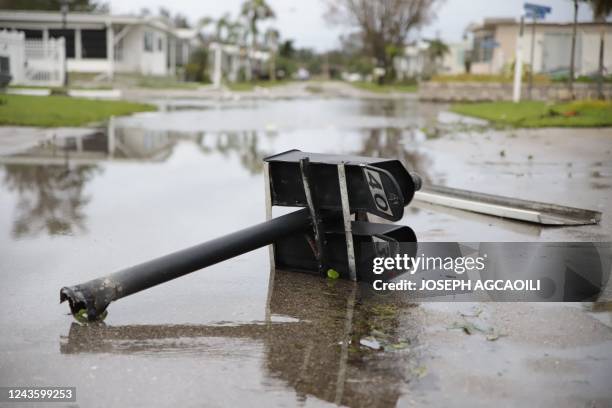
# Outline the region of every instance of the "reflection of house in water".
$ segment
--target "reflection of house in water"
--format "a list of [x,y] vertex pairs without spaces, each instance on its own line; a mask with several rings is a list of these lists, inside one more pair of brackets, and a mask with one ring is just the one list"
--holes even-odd
[[95,164],[109,159],[123,161],[163,161],[171,155],[172,148],[177,138],[167,132],[158,132],[135,128],[119,128],[109,127],[109,129],[93,129],[88,133],[76,136],[57,137],[33,147],[23,152],[7,156],[0,156],[0,163],[44,165],[68,165]]
[[138,128],[117,128],[107,136],[109,140],[109,146],[112,146],[109,151],[113,159],[117,159],[159,161],[163,162],[169,157],[176,142],[183,137],[169,132],[164,132],[154,131]]
[[[221,155],[225,158],[236,158],[240,166],[252,174],[262,174],[264,157],[277,152],[265,150],[262,145],[267,144],[277,135],[273,132],[252,130],[229,132],[174,132],[135,128],[115,127],[112,120],[107,128],[93,129],[78,135],[61,135],[17,153],[0,157],[0,166],[4,165],[4,181],[9,190],[19,195],[17,214],[13,228],[16,236],[32,235],[43,232],[50,234],[72,234],[85,230],[85,218],[84,207],[90,199],[84,195],[86,183],[102,170],[101,163],[116,162],[163,163],[171,156],[177,143],[182,142],[192,143],[204,155]],[[417,152],[407,149],[404,142],[409,131],[395,128],[368,130],[362,146],[356,153],[364,156],[396,157],[422,175],[427,175],[425,158]]]
[[202,133],[199,136],[197,142],[203,152],[208,153],[218,152],[226,156],[235,153],[238,155],[241,165],[248,170],[252,174],[260,174],[263,170],[263,158],[273,153],[262,151],[259,147],[259,140],[264,135],[269,138],[275,135],[270,132],[259,132],[255,130],[251,131],[222,132],[206,134]]
[[176,144],[181,141],[193,142],[203,154],[221,154],[225,156],[237,155],[241,166],[254,175],[262,172],[262,158],[270,153],[261,151],[258,144],[259,132],[187,133],[115,127],[112,120],[107,128],[89,130],[76,135],[72,134],[60,135],[11,155],[0,156],[0,166],[4,166],[4,183],[9,191],[18,194],[16,214],[12,231],[16,237],[31,236],[41,233],[52,235],[63,234],[74,234],[85,230],[85,207],[91,198],[85,195],[85,185],[103,169],[99,165],[105,162],[140,162],[163,163],[170,157]]
[[163,162],[171,156],[174,146],[180,141],[193,141],[204,154],[212,154],[219,153],[227,157],[232,154],[236,154],[244,168],[255,174],[260,173],[263,167],[262,159],[273,152],[262,151],[259,147],[259,138],[273,136],[268,132],[249,131],[229,132],[186,132],[162,131],[139,128],[116,127],[111,124],[105,129],[93,129],[89,132],[75,136],[55,137],[49,141],[30,148],[23,152],[6,156],[0,156],[0,163],[52,165],[57,164],[65,165],[92,164],[109,160],[118,161]]
[[368,133],[360,150],[354,153],[357,155],[373,157],[396,158],[402,162],[409,170],[414,171],[420,175],[426,183],[430,181],[428,168],[429,164],[427,156],[414,149],[409,149],[406,144],[414,137],[414,131],[409,129],[389,128],[380,129],[374,128],[365,131]]
[[[232,341],[212,342],[211,338],[244,339],[264,345],[263,376],[281,380],[295,390],[297,401],[303,402],[312,397],[341,405],[390,407],[396,405],[401,394],[399,389],[408,379],[417,363],[414,352],[406,348],[394,351],[373,350],[360,345],[360,340],[373,335],[395,345],[415,342],[419,321],[412,305],[402,305],[395,296],[382,296],[375,294],[366,286],[355,286],[349,282],[338,281],[331,284],[326,280],[300,273],[276,271],[270,291],[268,307],[269,315],[284,317],[285,322],[270,321],[234,326],[227,325],[83,326],[74,323],[67,336],[61,339],[61,352],[67,354],[90,353],[145,354],[150,358],[163,357],[166,353],[187,352],[195,359],[205,360],[220,353],[226,355],[232,352]],[[411,318],[400,320],[400,315],[409,313]]]
[[14,192],[18,195],[12,233],[17,238],[45,233],[52,235],[74,234],[86,230],[85,223],[86,217],[84,209],[90,198],[85,192],[86,184],[102,171],[98,164],[101,160],[141,160],[163,161],[171,154],[172,138],[167,133],[161,134],[135,129],[111,129],[110,131],[92,130],[90,134],[74,136],[57,137],[18,153],[7,156],[0,156],[0,163],[4,168],[3,180],[7,190]]

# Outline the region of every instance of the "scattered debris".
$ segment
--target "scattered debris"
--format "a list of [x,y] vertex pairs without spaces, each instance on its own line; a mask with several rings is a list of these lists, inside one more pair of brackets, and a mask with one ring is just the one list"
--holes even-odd
[[[73,315],[76,321],[82,324],[86,325],[92,322],[88,319],[88,314],[86,309],[83,308]],[[107,317],[108,313],[106,310],[99,316],[98,321],[102,322]]]
[[390,337],[389,334],[388,334],[376,329],[374,329],[371,331],[371,335],[377,338],[384,339],[386,339]]
[[471,335],[477,331],[478,329],[475,325],[469,322],[465,321],[461,322],[456,322],[448,328],[451,329],[459,329],[463,330],[464,334]]
[[360,339],[360,344],[363,346],[376,350],[380,350],[382,347],[378,340],[376,338],[372,337],[366,337],[368,338],[364,338]]
[[478,307],[473,307],[475,308],[472,308],[473,313],[467,313],[459,312],[460,316],[465,317],[478,317],[482,314],[483,310],[482,309]]
[[337,279],[341,276],[339,274],[336,270],[332,269],[328,269],[327,274],[328,279],[336,280]]
[[371,312],[378,318],[386,319],[387,318],[394,318],[399,314],[399,309],[396,305],[388,304],[380,304],[372,307]]
[[435,139],[439,138],[442,134],[441,129],[439,129],[439,128],[435,126],[431,128],[426,127],[422,127],[421,130],[425,135],[427,139]]
[[499,338],[504,336],[504,335],[497,333],[494,332],[487,335],[486,336],[486,340],[491,341],[495,341],[499,339]]
[[384,349],[387,350],[388,348],[394,350],[401,350],[406,349],[409,347],[409,343],[404,341],[400,341],[400,342],[384,346]]
[[427,367],[423,366],[416,366],[412,371],[413,375],[414,375],[418,378],[423,378],[426,374],[427,376]]
[[[489,327],[485,324],[481,322],[474,322],[464,319],[459,322],[455,322],[447,329],[458,329],[462,330],[465,334],[470,335],[478,332],[484,334],[487,341],[495,341],[502,337],[507,336],[504,334],[499,332],[492,327]],[[465,318],[467,316],[462,314]]]

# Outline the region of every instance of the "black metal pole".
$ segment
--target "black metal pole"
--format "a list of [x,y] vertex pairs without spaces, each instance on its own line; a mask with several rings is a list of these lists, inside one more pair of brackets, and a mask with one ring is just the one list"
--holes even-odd
[[64,88],[68,88],[68,72],[67,67],[68,49],[68,45],[67,38],[68,40],[67,27],[68,0],[61,1],[62,26],[62,30],[64,35],[64,48],[63,71],[64,77],[63,84]]
[[572,30],[572,35],[570,57],[570,62],[568,82],[568,89],[570,94],[570,98],[574,100],[574,93],[573,86],[575,71],[575,60],[576,38],[577,25],[578,9],[578,0],[574,0],[574,16]]
[[528,79],[528,99],[531,100],[532,98],[533,76],[534,74],[534,52],[535,44],[536,22],[536,16],[535,11],[533,15],[531,38],[530,62],[530,67]]
[[605,97],[603,89],[604,64],[604,51],[605,25],[605,19],[600,28],[600,36],[599,53],[597,83],[597,98],[601,100],[605,100]]
[[201,244],[176,252],[158,258],[76,286],[62,288],[60,292],[60,302],[69,301],[70,308],[73,314],[79,313],[82,309],[86,310],[88,320],[95,321],[104,313],[110,302],[173,279],[272,243],[286,236],[299,231],[308,229],[311,225],[311,221],[308,209],[303,209],[298,211],[276,218]]

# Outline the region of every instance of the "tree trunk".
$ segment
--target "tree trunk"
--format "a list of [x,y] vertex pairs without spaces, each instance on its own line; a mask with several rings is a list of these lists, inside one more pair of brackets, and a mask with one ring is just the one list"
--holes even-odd
[[250,43],[245,40],[247,51],[246,60],[245,79],[247,82],[251,82],[253,78],[253,62],[251,56],[255,49],[256,45],[256,23],[252,15],[249,19],[250,23],[249,30],[250,28],[251,39]]
[[600,39],[599,56],[599,60],[597,82],[597,87],[598,99],[602,100],[605,99],[603,88],[604,64],[604,49],[605,27],[605,20],[600,27]]
[[573,85],[574,77],[575,55],[576,36],[577,28],[578,1],[579,0],[574,0],[574,18],[572,35],[571,50],[570,65],[570,69],[568,81],[568,88],[570,95],[571,99],[574,99]]
[[395,69],[394,61],[394,57],[390,57],[392,58],[387,59],[385,69],[385,76],[386,82],[394,82],[397,77]]
[[[250,45],[247,49],[247,56],[246,60],[247,62],[247,66],[245,72],[245,80],[248,82],[252,81],[253,77],[253,62],[251,56],[252,53],[254,53],[255,47],[255,39],[253,38]],[[252,35],[255,36],[254,32]]]
[[269,76],[271,81],[276,81],[276,63],[275,61],[276,57],[276,53],[273,51],[270,52],[269,69]]

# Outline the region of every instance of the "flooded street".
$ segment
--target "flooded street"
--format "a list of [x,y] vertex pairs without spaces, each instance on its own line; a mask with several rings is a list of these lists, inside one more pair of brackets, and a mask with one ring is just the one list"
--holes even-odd
[[[104,326],[80,326],[74,322],[65,304],[59,305],[60,287],[76,284],[225,234],[265,220],[263,157],[291,149],[315,152],[398,158],[429,183],[601,211],[601,224],[567,228],[548,228],[414,202],[399,223],[412,227],[420,241],[612,241],[612,135],[610,129],[495,130],[482,123],[448,113],[445,105],[424,104],[412,99],[349,99],[313,97],[304,99],[219,101],[178,99],[156,100],[162,110],[114,119],[107,127],[50,133],[19,145],[0,145],[0,374],[3,385],[52,385],[77,387],[77,406],[295,406],[449,406],[517,406],[604,407],[612,405],[612,308],[610,303],[446,303],[412,304],[398,294],[376,294],[364,286],[271,269],[266,247],[112,303]],[[465,323],[495,328],[498,338],[455,328]]]

